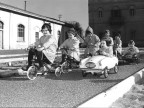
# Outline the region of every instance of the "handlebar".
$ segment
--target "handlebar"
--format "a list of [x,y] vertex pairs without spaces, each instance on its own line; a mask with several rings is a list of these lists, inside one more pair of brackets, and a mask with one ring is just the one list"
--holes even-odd
[[75,49],[64,48],[60,48],[60,50],[65,50],[66,51],[70,50],[71,51],[75,51]]
[[36,49],[36,46],[28,46],[30,47],[26,48],[25,49],[26,52],[32,49],[32,50]]

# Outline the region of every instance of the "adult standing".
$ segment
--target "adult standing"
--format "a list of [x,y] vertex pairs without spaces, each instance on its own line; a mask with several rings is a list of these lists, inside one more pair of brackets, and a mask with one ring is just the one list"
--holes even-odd
[[86,58],[88,54],[89,54],[93,55],[91,56],[96,55],[96,53],[99,49],[100,41],[99,37],[93,33],[93,30],[89,25],[87,29],[86,28],[85,36],[85,40],[83,44],[84,45],[86,45],[86,48],[84,54],[85,52],[85,56]]

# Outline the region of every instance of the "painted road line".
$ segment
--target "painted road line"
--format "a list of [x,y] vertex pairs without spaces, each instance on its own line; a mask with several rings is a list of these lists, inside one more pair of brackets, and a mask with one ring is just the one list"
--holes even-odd
[[133,75],[127,78],[114,86],[104,92],[101,93],[96,96],[95,97],[80,105],[78,108],[93,108],[91,107],[96,108],[107,108],[111,106],[113,102],[114,102],[119,98],[121,97],[130,90],[130,88],[144,77],[144,68],[142,69]]

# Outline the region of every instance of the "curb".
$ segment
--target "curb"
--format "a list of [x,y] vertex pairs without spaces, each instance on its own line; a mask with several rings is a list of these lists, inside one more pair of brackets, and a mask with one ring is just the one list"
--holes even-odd
[[97,108],[107,108],[111,106],[113,102],[114,102],[119,98],[121,97],[130,90],[132,86],[142,79],[144,76],[144,68],[140,70],[136,73],[122,81],[114,86],[103,92],[97,95],[93,98],[82,104],[77,107],[80,108],[88,108],[92,107]]

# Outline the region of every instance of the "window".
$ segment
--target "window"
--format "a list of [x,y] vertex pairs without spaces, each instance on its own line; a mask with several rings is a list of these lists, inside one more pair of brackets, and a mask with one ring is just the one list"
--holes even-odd
[[103,17],[103,13],[102,8],[98,8],[98,16],[99,18]]
[[24,37],[25,27],[21,24],[19,24],[18,27],[18,42],[23,42],[24,41]]
[[135,30],[131,30],[130,35],[130,39],[135,40],[136,32]]
[[111,11],[112,18],[113,17],[121,17],[121,9],[120,11],[119,7],[115,6]]
[[135,14],[135,10],[134,6],[130,6],[129,12],[130,16],[134,16]]
[[57,35],[60,36],[61,35],[61,31],[59,30],[58,29]]
[[39,39],[39,32],[35,32],[35,35],[36,43]]

